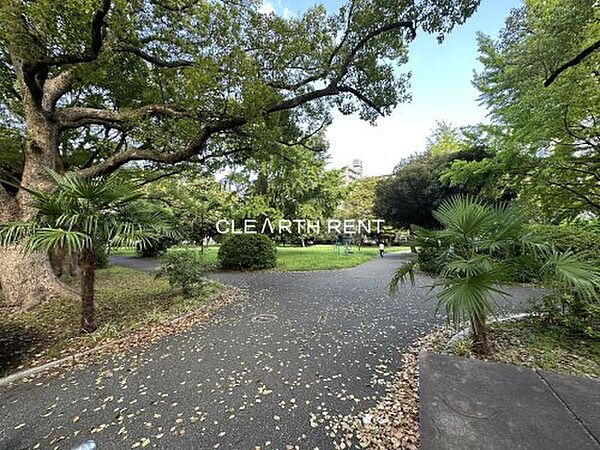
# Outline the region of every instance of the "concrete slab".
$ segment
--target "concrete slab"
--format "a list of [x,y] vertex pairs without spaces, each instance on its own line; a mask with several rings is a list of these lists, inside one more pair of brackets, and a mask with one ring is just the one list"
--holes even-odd
[[600,443],[600,381],[582,377],[576,377],[543,371],[539,371],[540,375],[545,379],[554,391],[567,406],[581,421],[584,426],[594,437]]
[[421,448],[425,450],[458,449],[472,450],[539,449],[576,450],[599,449],[597,443],[536,372],[527,368],[424,352],[420,358],[420,386]]

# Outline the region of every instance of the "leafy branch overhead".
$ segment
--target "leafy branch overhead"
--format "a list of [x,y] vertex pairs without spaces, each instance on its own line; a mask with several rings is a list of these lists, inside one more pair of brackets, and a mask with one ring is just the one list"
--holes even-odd
[[2,22],[0,41],[3,77],[9,78],[2,96],[10,98],[9,113],[16,121],[26,121],[27,112],[38,111],[46,122],[57,125],[55,132],[74,140],[82,130],[95,126],[127,135],[127,145],[95,157],[91,164],[72,167],[81,177],[111,173],[129,161],[141,160],[172,164],[196,157],[201,161],[228,155],[228,144],[238,131],[256,134],[273,132],[269,117],[282,114],[308,134],[329,119],[330,108],[337,105],[344,114],[359,111],[363,118],[373,121],[407,99],[408,75],[395,73],[394,66],[407,61],[407,48],[419,29],[442,36],[473,13],[477,1],[399,2],[364,0],[353,0],[330,16],[321,5],[312,8],[300,17],[285,18],[260,13],[257,2],[248,0],[211,2],[88,0],[81,2],[28,2],[8,0],[0,7]]

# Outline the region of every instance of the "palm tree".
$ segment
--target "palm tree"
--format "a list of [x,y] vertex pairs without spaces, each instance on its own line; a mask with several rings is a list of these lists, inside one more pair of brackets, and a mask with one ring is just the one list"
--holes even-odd
[[[456,326],[468,321],[473,331],[475,350],[485,355],[490,352],[486,329],[487,318],[495,312],[495,297],[510,295],[498,286],[510,280],[504,257],[519,252],[529,254],[542,261],[540,278],[550,282],[554,288],[563,287],[576,291],[581,295],[593,295],[600,287],[600,272],[578,255],[572,253],[560,254],[552,246],[537,241],[536,237],[526,231],[526,221],[519,209],[512,205],[504,204],[490,206],[473,197],[455,196],[443,202],[433,215],[443,228],[435,231],[416,228],[415,232],[419,246],[434,250],[437,255],[436,263],[442,268],[431,289],[438,288],[436,313],[441,307],[445,309],[447,319]],[[395,293],[399,285],[409,280],[414,284],[418,261],[413,261],[398,268],[389,285],[390,293]]]
[[82,312],[81,328],[84,333],[95,331],[94,310],[95,258],[95,250],[102,246],[130,246],[148,242],[154,238],[161,225],[152,218],[132,212],[140,209],[132,207],[141,200],[143,193],[130,183],[115,175],[105,177],[81,178],[71,175],[60,175],[50,171],[55,187],[51,192],[46,193],[30,190],[37,213],[33,218],[25,222],[12,222],[0,226],[0,245],[7,245],[24,243],[24,249],[31,252],[56,249],[63,249],[70,253],[79,253]]

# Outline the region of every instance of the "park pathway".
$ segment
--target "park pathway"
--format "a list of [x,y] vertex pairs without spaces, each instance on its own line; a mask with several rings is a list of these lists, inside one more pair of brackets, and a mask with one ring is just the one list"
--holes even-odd
[[[408,255],[390,254],[352,269],[314,272],[217,273],[212,275],[224,282],[247,290],[250,299],[224,307],[208,321],[146,347],[108,356],[98,363],[66,372],[60,376],[0,389],[0,449],[39,448],[71,448],[88,438],[95,438],[99,450],[129,448],[210,449],[329,449],[333,447],[326,425],[330,416],[361,411],[369,407],[383,390],[380,381],[388,379],[398,367],[402,352],[436,321],[432,315],[434,303],[427,300],[430,277],[418,276],[416,287],[403,287],[394,299],[387,295],[386,286],[393,271]],[[152,262],[117,258],[116,263],[142,270],[153,270]],[[532,294],[527,288],[515,288],[515,298],[524,298]]]

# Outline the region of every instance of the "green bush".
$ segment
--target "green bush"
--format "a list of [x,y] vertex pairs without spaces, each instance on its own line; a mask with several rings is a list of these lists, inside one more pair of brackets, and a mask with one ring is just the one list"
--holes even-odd
[[441,272],[443,265],[443,260],[446,243],[436,236],[430,231],[420,227],[413,226],[412,235],[409,241],[409,246],[417,248],[417,261],[421,270],[432,275],[436,275]]
[[506,257],[501,260],[504,263],[507,281],[525,283],[538,281],[542,265],[542,263],[532,255],[524,254],[519,255],[513,255]]
[[106,246],[98,246],[94,248],[95,264],[95,268],[100,269],[108,267],[109,263],[109,258]]
[[183,251],[166,256],[164,263],[159,269],[156,276],[167,278],[172,288],[182,288],[184,295],[191,296],[198,294],[209,282],[205,275],[206,271],[206,266],[202,255],[195,251]]
[[600,259],[600,234],[584,227],[573,225],[533,225],[529,228],[534,234],[544,241],[555,246],[560,251],[572,250],[574,253],[584,252],[591,258]]
[[146,258],[158,257],[164,255],[168,249],[177,242],[172,238],[167,236],[162,236],[156,239],[153,239],[143,244],[139,244],[136,248],[136,252],[139,257],[148,257]]
[[591,338],[600,339],[600,300],[597,298],[588,298],[576,295],[563,293],[546,296],[536,302],[533,308],[534,311],[542,315],[545,321],[550,325],[558,325],[567,329],[576,334],[580,334]]
[[221,268],[226,269],[240,270],[247,269],[251,270],[273,268],[276,264],[276,247],[272,240],[267,236],[260,234],[238,234],[227,237],[219,248],[218,257]]

